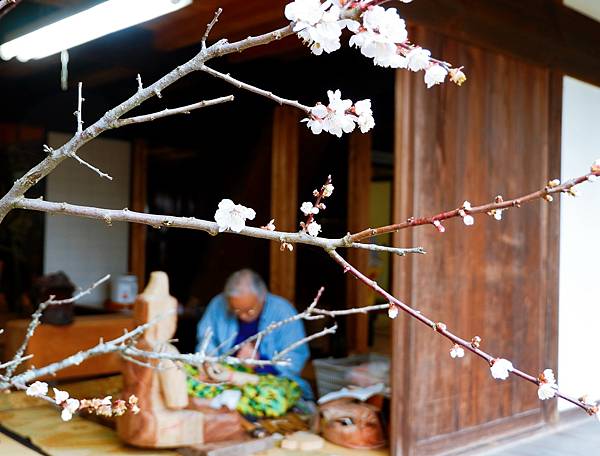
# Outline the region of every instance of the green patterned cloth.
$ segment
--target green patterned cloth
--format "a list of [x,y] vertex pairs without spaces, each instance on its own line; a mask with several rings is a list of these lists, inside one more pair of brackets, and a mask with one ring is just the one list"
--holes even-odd
[[[284,415],[300,398],[302,393],[298,384],[290,379],[269,374],[264,375],[260,374],[258,384],[247,384],[240,387],[232,385],[215,385],[206,383],[199,380],[198,371],[195,367],[186,364],[188,395],[205,399],[212,399],[226,390],[232,389],[241,391],[242,396],[236,407],[237,411],[243,415],[261,418],[272,418]],[[228,367],[233,370],[248,372],[253,372],[241,366]]]

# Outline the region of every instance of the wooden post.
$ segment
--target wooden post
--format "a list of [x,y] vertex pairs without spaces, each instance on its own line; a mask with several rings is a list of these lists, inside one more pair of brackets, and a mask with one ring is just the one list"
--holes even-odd
[[[545,250],[544,256],[546,261],[545,267],[547,271],[547,302],[545,308],[545,324],[546,328],[544,345],[545,349],[543,366],[549,366],[557,371],[558,367],[558,332],[559,320],[558,316],[559,310],[559,287],[560,221],[560,198],[556,198],[556,207],[551,208],[545,205],[543,214],[548,233],[546,246],[542,244],[541,248]],[[563,74],[559,71],[550,71],[549,97],[549,131],[547,176],[561,176],[561,159],[563,81]],[[557,401],[543,401],[542,408],[545,421],[556,425],[559,419]]]
[[[131,164],[131,209],[134,211],[145,212],[147,201],[147,146],[145,142],[141,140],[136,140],[133,145]],[[138,277],[138,289],[142,289],[145,281],[146,245],[146,239],[147,229],[146,225],[138,224],[130,224],[130,231],[129,256],[129,266],[130,272]]]
[[[369,202],[371,178],[371,135],[356,132],[351,135],[349,143],[348,196],[348,231],[357,232],[369,226],[370,219],[369,214]],[[369,327],[367,314],[357,314],[348,320],[348,344],[349,350],[355,353],[368,353],[368,337]],[[347,308],[366,306],[370,304],[371,291],[360,282],[348,275],[347,284]],[[348,249],[348,261],[362,271],[368,271],[369,252],[356,249]]]
[[[396,73],[395,88],[394,162],[392,221],[403,220],[411,216],[413,209],[413,178],[414,156],[412,150],[412,122],[411,109],[413,105],[411,86],[411,74],[399,69]],[[406,376],[410,374],[410,366],[413,360],[410,355],[410,333],[411,327],[409,318],[398,318],[393,321],[392,343],[391,408],[390,451],[392,455],[399,456],[410,452],[411,433],[410,418],[406,412],[410,410],[409,397],[410,384]],[[412,257],[401,258],[395,254],[392,259],[392,278],[391,282],[392,292],[395,296],[411,296],[412,274]],[[393,245],[412,245],[413,230],[403,230],[393,234]]]
[[[275,224],[278,230],[289,231],[298,231],[298,213],[299,209],[298,198],[298,135],[299,115],[296,109],[286,106],[276,107],[274,114],[272,136],[271,185],[271,217],[275,219]],[[270,262],[269,285],[271,292],[286,298],[293,303],[295,298],[296,278],[296,251],[281,251],[279,243],[271,242],[270,247]]]

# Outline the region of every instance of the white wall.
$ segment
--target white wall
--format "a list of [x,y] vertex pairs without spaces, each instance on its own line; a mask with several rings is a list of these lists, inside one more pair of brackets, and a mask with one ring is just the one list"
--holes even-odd
[[[85,288],[106,274],[117,275],[126,273],[128,268],[128,255],[129,229],[127,224],[114,222],[111,227],[100,221],[55,215],[47,216],[45,227],[44,264],[44,274],[63,270],[77,286]],[[112,181],[100,178],[97,174],[73,160],[66,160],[50,174],[46,182],[46,199],[50,201],[96,206],[107,208],[120,209],[129,206],[130,178],[130,143],[118,140],[97,138],[81,149],[79,155],[113,177]],[[101,305],[109,295],[109,287],[105,285],[79,301],[80,304]],[[66,142],[71,136],[59,133],[49,133],[48,144],[52,147],[58,147]]]
[[564,5],[569,7],[598,21],[600,21],[600,0],[565,0]]
[[[576,198],[563,196],[561,201],[560,252],[559,335],[559,350],[558,383],[562,390],[577,397],[585,393],[589,394],[590,399],[600,398],[600,296],[598,292],[600,281],[600,182],[582,184],[579,188],[583,196]],[[600,158],[600,88],[565,76],[563,95],[561,178],[565,179],[587,173],[594,160]],[[559,409],[568,408],[572,405],[559,400]]]

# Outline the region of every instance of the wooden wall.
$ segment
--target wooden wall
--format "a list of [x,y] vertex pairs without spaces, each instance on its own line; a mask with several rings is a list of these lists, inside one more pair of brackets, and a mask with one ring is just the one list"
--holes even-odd
[[[412,215],[427,215],[460,206],[465,199],[475,204],[491,201],[498,194],[511,197],[540,188],[550,178],[559,177],[560,109],[561,86],[555,87],[550,70],[418,29],[413,39],[447,61],[465,66],[469,80],[460,89],[450,83],[427,90],[420,74],[399,71],[396,80],[395,220],[403,220]],[[475,226],[467,227],[459,220],[448,221],[443,235],[429,225],[396,234],[395,245],[426,247],[427,256],[395,259],[394,290],[397,296],[467,339],[477,334],[483,338],[483,348],[495,355],[512,360],[515,366],[533,373],[556,366],[556,294],[558,285],[556,269],[548,266],[557,263],[558,204],[541,202],[506,213],[501,222],[485,216],[477,216]],[[393,448],[396,454],[438,454],[498,437],[501,433],[528,430],[555,416],[553,405],[544,410],[533,385],[513,378],[503,382],[492,379],[487,364],[470,355],[456,361],[449,357],[450,343],[423,325],[400,317],[395,323]]]

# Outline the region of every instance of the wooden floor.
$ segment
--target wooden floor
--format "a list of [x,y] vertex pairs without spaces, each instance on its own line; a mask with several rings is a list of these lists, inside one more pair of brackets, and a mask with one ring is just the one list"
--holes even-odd
[[[44,401],[26,396],[22,391],[0,395],[0,442],[0,456],[32,456],[42,454],[53,456],[93,456],[100,455],[123,456],[181,456],[180,452],[167,450],[143,450],[129,447],[120,442],[114,430],[101,424],[76,416],[70,422],[63,422],[57,409]],[[74,397],[101,397],[107,394],[116,396],[122,385],[121,377],[111,377],[103,379],[61,385],[62,389],[66,390]],[[326,456],[386,456],[390,453],[386,449],[369,451],[349,450],[327,443],[324,449],[310,454]],[[299,452],[277,449],[273,449],[260,454],[266,456],[296,456]],[[26,447],[26,440],[39,451]]]
[[483,453],[478,453],[482,456],[585,456],[600,455],[600,423],[595,418],[589,418],[584,421],[557,431],[515,442],[509,445],[504,445],[501,449],[497,449]]

